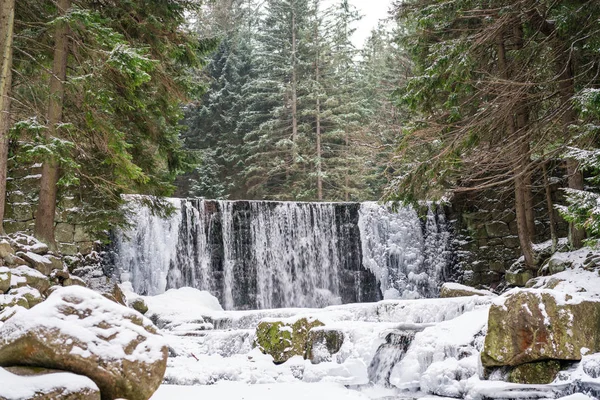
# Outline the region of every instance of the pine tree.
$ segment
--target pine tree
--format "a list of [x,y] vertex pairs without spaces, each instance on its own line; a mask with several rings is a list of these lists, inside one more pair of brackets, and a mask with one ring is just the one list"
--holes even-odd
[[[533,215],[532,175],[545,165],[547,160],[560,154],[573,138],[573,132],[565,132],[565,128],[579,125],[572,116],[565,117],[578,90],[595,85],[598,77],[591,76],[583,65],[598,57],[585,49],[593,48],[598,12],[596,2],[585,2],[576,5],[566,1],[552,2],[522,1],[517,4],[510,2],[460,1],[451,4],[427,0],[415,0],[397,4],[400,18],[408,29],[400,35],[401,41],[409,51],[415,64],[415,74],[400,91],[400,101],[413,111],[401,149],[396,180],[390,198],[408,200],[427,196],[438,197],[449,191],[471,191],[495,188],[513,192],[520,244],[527,268],[536,269],[532,246],[535,230]],[[572,68],[580,69],[571,75],[562,72]]]
[[246,112],[245,126],[251,130],[246,133],[245,141],[248,157],[245,172],[250,195],[260,198],[293,199],[308,199],[314,197],[314,188],[306,178],[310,160],[309,154],[313,148],[310,142],[312,123],[311,116],[315,107],[307,97],[310,93],[309,87],[313,71],[311,67],[313,63],[310,46],[306,39],[313,36],[309,17],[313,14],[310,0],[268,0],[257,41],[256,78],[249,85],[245,93],[252,92]]
[[218,24],[223,27],[216,33],[221,37],[219,45],[204,73],[211,79],[211,85],[199,105],[191,105],[186,114],[186,123],[188,128],[183,137],[187,149],[197,151],[199,155],[200,165],[194,173],[184,176],[190,187],[182,195],[190,195],[214,198],[245,198],[244,183],[242,173],[244,160],[242,154],[243,136],[238,129],[245,107],[244,88],[252,76],[253,58],[251,21],[256,17],[252,14],[253,3],[239,2],[231,5],[230,14],[222,15],[223,22]]
[[[200,4],[186,0],[114,2],[110,7],[94,1],[74,0],[69,10],[58,16],[53,2],[18,2],[17,7],[17,24],[15,69],[20,73],[13,87],[18,106],[13,107],[12,114],[17,123],[13,125],[13,132],[20,137],[14,150],[20,162],[43,162],[61,173],[45,181],[59,193],[73,194],[82,202],[81,217],[92,230],[103,230],[124,222],[121,193],[143,193],[155,195],[169,195],[173,189],[172,182],[177,173],[187,167],[188,159],[179,139],[182,103],[193,91],[202,92],[202,86],[191,72],[201,65],[201,56],[212,49],[212,41],[197,41],[191,33],[182,29],[187,17]],[[48,27],[68,29],[69,46],[62,47],[68,75],[65,80],[61,70],[50,77],[46,72],[51,69],[48,60],[56,59],[49,50],[55,42]],[[52,207],[57,203],[42,191],[37,216],[44,228],[35,229],[47,241],[52,243],[51,232],[54,228]],[[54,106],[46,119],[46,104],[62,103],[60,119]],[[48,80],[55,82],[57,88],[48,91]]]

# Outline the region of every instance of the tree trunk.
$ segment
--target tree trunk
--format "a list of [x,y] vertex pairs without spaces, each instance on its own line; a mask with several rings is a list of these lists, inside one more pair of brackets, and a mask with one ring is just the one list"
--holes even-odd
[[[321,114],[320,91],[320,45],[318,25],[317,21],[315,21],[315,40],[316,48],[315,73],[316,89],[317,93],[316,104],[316,152],[317,160],[316,164],[317,180],[317,196],[319,202],[323,200],[322,164],[321,161],[322,156],[321,135]],[[315,5],[315,15],[317,10]],[[318,18],[316,14],[314,18]]]
[[292,154],[293,158],[292,163],[295,163],[297,158],[296,147],[297,145],[298,133],[297,106],[298,106],[297,91],[297,74],[296,67],[297,69],[296,60],[297,45],[296,28],[296,11],[294,8],[292,11],[292,83],[292,135],[293,149]]
[[551,239],[552,241],[552,253],[556,252],[558,247],[558,238],[556,228],[556,221],[554,213],[554,208],[551,193],[551,189],[548,177],[546,163],[545,161],[542,165],[544,183],[546,199],[547,206],[549,218]]
[[[58,125],[62,122],[64,97],[65,92],[64,83],[66,79],[66,74],[68,54],[68,25],[61,23],[56,26],[52,75],[50,79],[50,94],[48,112],[48,128],[46,132],[46,140],[49,142],[58,135]],[[45,243],[53,250],[57,249],[54,233],[54,225],[57,195],[57,183],[59,176],[59,164],[55,157],[51,156],[43,162],[39,197],[34,230],[35,237]],[[71,6],[71,0],[58,0],[58,13],[63,17]]]
[[[576,121],[577,116],[571,102],[574,95],[574,82],[571,58],[559,57],[557,68],[559,76],[559,88],[561,101],[566,108],[562,117],[563,127],[566,136],[570,125]],[[572,189],[583,190],[584,187],[583,176],[580,170],[578,161],[573,159],[568,159],[567,162],[568,187]],[[569,241],[572,249],[577,249],[582,247],[585,236],[585,231],[576,227],[572,221],[569,225]]]
[[[533,223],[531,215],[532,211],[531,180],[529,172],[527,168],[529,157],[529,145],[528,138],[524,134],[527,123],[526,107],[517,106],[514,111],[514,118],[509,118],[507,127],[512,141],[517,144],[517,152],[513,161],[514,184],[515,194],[515,207],[517,227],[521,250],[525,260],[525,266],[530,269],[535,269],[535,260],[533,251],[532,240]],[[509,81],[511,77],[507,62],[503,34],[499,34],[497,49],[498,55],[498,65],[500,74],[505,80]],[[517,28],[514,33],[519,33]]]
[[[350,186],[349,177],[349,166],[347,165],[344,172],[345,176],[345,185],[344,189],[345,195],[345,200],[347,203],[350,199],[350,195],[349,184]],[[345,147],[348,157],[349,155],[349,136],[348,131],[349,130],[345,129]]]
[[15,0],[3,0],[0,10],[0,45],[1,57],[0,84],[0,234],[5,235],[3,223],[5,211],[6,199],[7,165],[9,141],[10,119],[12,72],[13,37],[14,21],[14,14]]
[[[321,135],[321,127],[320,104],[320,100],[317,96],[316,121],[316,139],[317,161],[316,165],[317,173],[317,192],[318,200],[321,201],[323,200],[323,190],[322,169],[322,165],[321,160],[322,156]],[[317,69],[318,72],[318,66]]]

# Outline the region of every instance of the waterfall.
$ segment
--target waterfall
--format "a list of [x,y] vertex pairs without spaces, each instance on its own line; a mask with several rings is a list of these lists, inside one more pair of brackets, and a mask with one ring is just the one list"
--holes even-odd
[[390,376],[395,365],[400,362],[406,353],[415,336],[416,331],[398,331],[389,333],[386,337],[386,342],[379,346],[368,369],[369,382],[387,387],[391,387],[390,380]]
[[169,199],[176,211],[166,220],[154,215],[144,206],[137,207],[131,218],[131,229],[116,233],[111,248],[114,267],[122,281],[130,281],[135,291],[141,294],[157,295],[168,289],[189,286],[208,291],[217,296],[225,309],[258,309],[288,307],[321,307],[334,304],[379,301],[385,293],[385,298],[414,298],[435,296],[450,264],[448,245],[450,237],[442,212],[430,206],[426,220],[421,220],[412,208],[402,208],[397,211],[375,203],[317,203],[242,201],[219,201],[199,199]]

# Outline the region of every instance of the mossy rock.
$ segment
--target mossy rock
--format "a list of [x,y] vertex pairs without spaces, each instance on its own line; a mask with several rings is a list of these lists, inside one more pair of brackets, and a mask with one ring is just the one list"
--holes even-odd
[[305,357],[309,332],[312,328],[325,325],[323,323],[315,319],[302,318],[292,323],[277,321],[262,321],[257,325],[255,343],[262,353],[271,355],[275,364],[281,364],[295,356],[301,356]]
[[521,269],[516,271],[507,271],[505,275],[505,279],[510,285],[520,287],[525,287],[528,281],[533,278],[533,272],[529,270]]
[[331,361],[331,356],[339,352],[344,342],[345,335],[341,331],[324,327],[309,330],[306,352],[306,358],[311,360],[312,364],[317,364],[321,362]]
[[535,290],[531,289],[514,292],[506,297],[503,304],[495,304],[490,307],[488,322],[488,329],[481,358],[484,367],[505,366],[513,366],[552,359],[557,360],[577,361],[582,359],[582,349],[586,348],[591,353],[600,352],[600,302],[577,299],[568,294],[550,290]]
[[561,365],[559,361],[555,360],[547,360],[544,361],[522,364],[512,368],[508,375],[508,381],[513,383],[526,384],[548,384],[554,381],[561,369]]
[[142,314],[146,314],[148,311],[148,307],[144,299],[140,298],[137,298],[129,302],[129,306]]

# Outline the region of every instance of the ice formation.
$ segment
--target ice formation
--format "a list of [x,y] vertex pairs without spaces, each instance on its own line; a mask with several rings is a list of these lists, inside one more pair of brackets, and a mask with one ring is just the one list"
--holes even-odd
[[137,293],[155,295],[168,289],[188,286],[208,291],[218,297],[224,309],[265,309],[283,307],[313,307],[380,300],[385,293],[386,298],[419,298],[436,296],[450,265],[450,234],[442,211],[430,206],[426,220],[421,220],[413,208],[401,208],[394,212],[390,207],[373,203],[323,203],[216,201],[197,199],[170,199],[176,210],[168,220],[152,214],[149,208],[140,206],[132,217],[132,230],[116,233],[112,260],[123,281],[130,281]]

